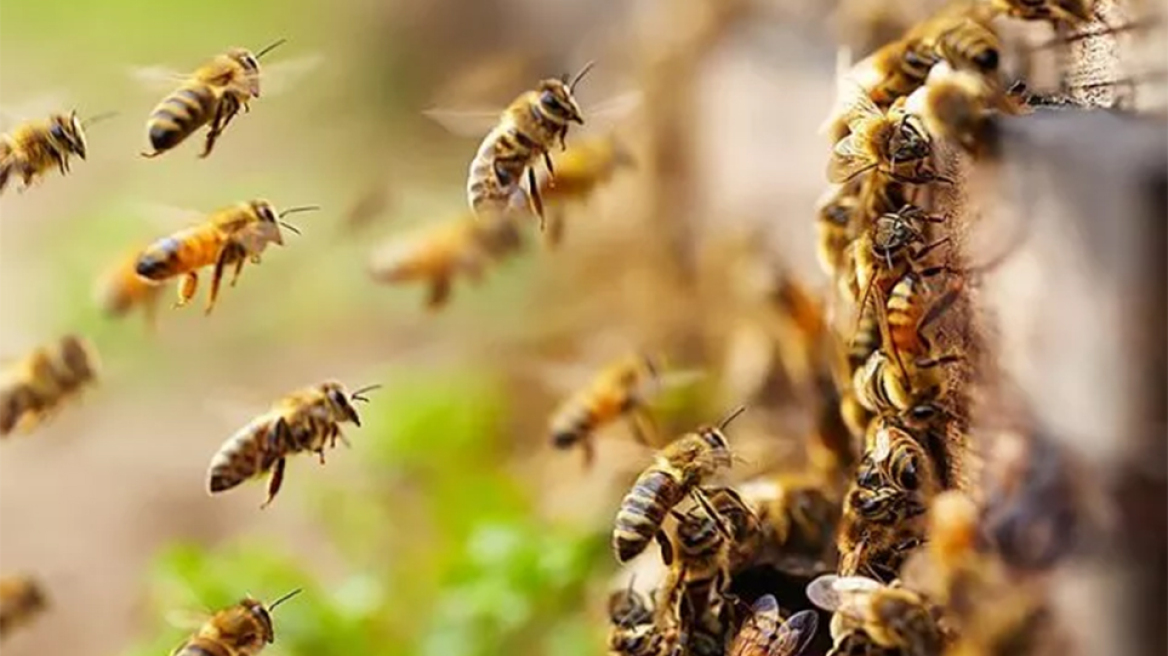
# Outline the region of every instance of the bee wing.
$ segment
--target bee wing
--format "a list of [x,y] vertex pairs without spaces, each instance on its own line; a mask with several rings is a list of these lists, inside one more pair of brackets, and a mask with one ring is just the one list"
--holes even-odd
[[858,174],[875,167],[875,163],[860,144],[859,135],[852,133],[837,143],[833,150],[828,166],[827,175],[830,182],[841,183],[854,179]]
[[170,91],[189,78],[192,74],[181,72],[163,65],[151,65],[149,66],[139,66],[131,67],[128,71],[129,76],[140,86],[144,89],[161,92]]
[[209,612],[181,609],[183,610],[171,610],[166,612],[164,616],[166,623],[176,628],[188,631],[194,631],[201,627],[212,616]]
[[871,450],[871,459],[877,463],[885,461],[891,453],[891,438],[888,430],[882,429],[876,431],[873,448]]
[[439,108],[432,108],[421,113],[436,122],[448,131],[456,136],[480,138],[484,136],[498,124],[503,110],[499,109],[474,109],[458,110]]
[[841,578],[832,574],[826,574],[818,577],[809,583],[806,588],[806,595],[813,604],[829,612],[834,612],[840,609],[844,603],[835,585]]
[[658,379],[660,389],[669,389],[687,386],[694,384],[708,377],[708,372],[701,369],[686,369],[664,372]]
[[324,60],[323,54],[312,54],[282,61],[261,67],[260,75],[262,94],[268,96],[282,94],[295,87],[304,78],[320,67]]
[[585,122],[591,127],[600,126],[607,126],[630,114],[642,105],[644,97],[643,92],[636,90],[632,90],[617,95],[582,109]]
[[18,124],[31,120],[47,118],[52,113],[66,110],[70,105],[70,95],[63,90],[56,90],[36,97],[22,103],[0,107],[0,128],[8,129]]
[[797,613],[789,617],[779,630],[772,642],[767,656],[798,656],[804,652],[815,636],[818,628],[818,614],[813,610],[808,609]]

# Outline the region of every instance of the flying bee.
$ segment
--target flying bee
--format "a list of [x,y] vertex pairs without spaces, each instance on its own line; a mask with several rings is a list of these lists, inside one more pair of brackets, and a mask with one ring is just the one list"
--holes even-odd
[[287,457],[302,452],[315,452],[323,465],[325,448],[334,448],[338,439],[346,442],[338,424],[348,422],[360,426],[360,420],[352,401],[369,402],[363,393],[380,387],[376,385],[361,388],[349,394],[339,382],[327,381],[320,384],[293,392],[276,402],[269,411],[256,418],[226,440],[211,460],[207,477],[209,493],[216,494],[232,488],[249,479],[269,475],[267,499],[261,507],[266,507],[273,501],[281,486]]
[[138,259],[143,249],[137,248],[125,256],[99,278],[94,290],[94,297],[97,304],[106,315],[112,317],[122,317],[136,307],[140,307],[150,328],[155,327],[157,304],[164,290],[164,286],[139,275],[136,270]]
[[590,466],[595,458],[594,435],[597,430],[626,416],[637,440],[643,444],[652,444],[651,437],[655,432],[652,419],[645,406],[650,394],[659,390],[661,383],[660,364],[654,356],[638,353],[618,360],[604,369],[584,388],[564,401],[551,416],[549,426],[552,444],[557,448],[566,449],[579,445],[584,454],[585,465]]
[[471,213],[448,222],[437,226],[428,226],[411,236],[392,240],[373,254],[369,270],[372,277],[377,280],[392,283],[427,280],[430,286],[426,307],[435,311],[443,307],[449,299],[454,278],[461,273],[475,283],[481,281],[485,269],[490,263],[504,259],[520,249],[523,244],[519,227],[512,216],[494,215],[478,219]]
[[280,220],[290,213],[320,209],[315,206],[294,207],[278,213],[268,200],[252,200],[217,210],[200,223],[155,241],[140,253],[135,268],[136,274],[150,281],[160,282],[176,276],[183,276],[178,288],[178,301],[174,307],[186,306],[195,294],[198,286],[198,269],[214,265],[214,270],[208,302],[205,313],[209,314],[214,308],[225,269],[230,265],[235,265],[231,283],[234,288],[246,260],[259,265],[261,254],[268,244],[284,245],[280,226],[298,234],[298,229]]
[[[618,561],[624,563],[640,553],[660,532],[666,514],[687,496],[692,496],[708,510],[710,517],[717,517],[700,485],[721,470],[731,466],[733,458],[723,431],[730,422],[746,410],[740,406],[724,418],[718,426],[704,426],[677,439],[658,452],[654,463],[640,474],[629,493],[623,499],[616,517],[612,543]],[[723,534],[729,536],[729,529],[719,518],[718,525]]]
[[[531,206],[543,222],[543,206],[538,185],[535,178],[535,164],[541,157],[551,176],[556,176],[549,152],[557,140],[563,148],[570,123],[584,124],[584,120],[574,95],[575,87],[593,67],[590,62],[569,81],[567,76],[545,79],[533,90],[523,93],[510,104],[500,117],[498,124],[484,139],[470,165],[467,186],[469,205],[476,215],[491,213],[506,213],[514,209],[526,207],[525,199],[530,199]],[[527,193],[523,192],[522,185],[525,172],[527,176]]]
[[882,111],[866,95],[858,94],[846,122],[850,133],[835,144],[827,171],[829,182],[845,183],[864,173],[873,172],[900,182],[919,184],[937,181],[952,182],[935,171],[932,163],[933,145],[929,134],[920,118],[905,111],[902,103],[895,104],[886,111]]
[[41,585],[33,578],[21,575],[0,577],[0,639],[9,636],[15,630],[22,626],[26,626],[47,609],[48,604],[46,596]]
[[885,585],[865,577],[841,577],[834,575],[824,575],[808,584],[807,596],[815,605],[834,613],[831,626],[833,640],[838,641],[851,630],[862,628],[878,646],[898,649],[906,656],[934,656],[942,652],[944,637],[938,624],[939,610],[918,593],[902,587]]
[[96,353],[87,341],[77,335],[67,335],[56,342],[36,348],[27,356],[16,362],[6,371],[0,386],[0,437],[15,431],[27,432],[51,416],[83,388],[96,383],[98,364]]
[[271,614],[277,606],[301,592],[299,588],[279,598],[267,606],[248,595],[237,604],[217,612],[200,627],[197,632],[175,649],[172,656],[256,656],[269,644],[274,642],[274,626]]
[[27,189],[37,180],[56,167],[63,176],[70,171],[69,160],[73,154],[85,160],[88,153],[85,128],[102,119],[113,116],[113,113],[102,114],[84,121],[79,118],[76,111],[52,113],[47,119],[27,121],[15,127],[12,131],[0,136],[0,193],[5,189],[12,174],[20,175],[22,182],[21,192]]
[[570,202],[586,202],[600,187],[609,182],[619,169],[635,166],[635,162],[627,147],[612,134],[581,141],[566,149],[557,159],[555,174],[542,177],[539,181],[538,193],[548,210],[546,225],[548,244],[554,247],[562,241],[565,206]]
[[995,10],[1012,17],[1024,20],[1041,20],[1057,24],[1061,23],[1070,26],[1076,26],[1090,21],[1095,17],[1094,0],[991,0],[991,5]]
[[794,614],[784,621],[781,617],[779,604],[773,595],[767,594],[759,598],[752,606],[749,615],[735,636],[728,650],[729,656],[798,656],[803,653],[814,637],[818,628],[818,615],[812,610],[805,610]]
[[260,58],[286,41],[281,39],[254,54],[246,48],[233,47],[202,65],[154,108],[147,122],[147,136],[154,151],[141,153],[143,157],[154,158],[177,146],[197,130],[205,125],[210,124],[201,158],[207,157],[222,133],[241,108],[248,112],[250,100],[260,97]]
[[811,473],[792,472],[775,475],[745,483],[740,488],[746,503],[757,516],[760,529],[762,550],[756,560],[771,563],[781,571],[797,574],[810,574],[820,572],[831,565],[834,533],[840,514],[840,495],[825,478]]

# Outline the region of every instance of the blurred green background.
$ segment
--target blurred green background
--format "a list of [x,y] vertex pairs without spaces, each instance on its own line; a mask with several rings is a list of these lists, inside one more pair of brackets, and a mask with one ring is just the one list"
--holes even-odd
[[[0,480],[0,570],[33,572],[47,582],[53,609],[38,625],[4,645],[9,656],[75,653],[136,656],[169,653],[190,630],[173,616],[217,610],[248,593],[268,601],[298,586],[306,592],[277,610],[275,655],[601,653],[604,644],[603,597],[614,571],[606,537],[618,496],[649,457],[620,427],[603,437],[596,469],[584,472],[578,454],[552,451],[544,433],[548,414],[567,390],[542,378],[540,370],[568,363],[587,373],[633,346],[664,347],[686,365],[722,357],[708,336],[727,332],[724,291],[679,287],[661,273],[661,258],[677,257],[665,232],[686,222],[709,242],[759,226],[796,269],[812,267],[810,210],[819,191],[825,150],[814,130],[830,99],[833,53],[827,35],[800,30],[826,11],[813,2],[768,2],[793,13],[732,32],[704,63],[687,63],[696,80],[679,100],[651,101],[643,117],[678,103],[693,127],[670,137],[680,176],[654,186],[652,162],[617,182],[569,227],[569,247],[552,254],[529,229],[526,253],[491,270],[480,287],[456,282],[452,305],[439,315],[423,311],[421,288],[377,286],[365,272],[374,243],[464,212],[466,168],[477,142],[451,135],[421,115],[426,107],[499,108],[536,80],[601,61],[580,94],[585,107],[642,83],[653,70],[653,47],[670,48],[707,0],[646,3],[512,0],[277,0],[180,2],[3,0],[0,4],[0,99],[6,130],[23,114],[75,107],[82,116],[119,112],[88,131],[90,158],[24,194],[7,193],[0,204],[0,355],[16,356],[67,331],[84,333],[102,353],[103,385],[31,437],[5,442]],[[292,217],[300,229],[222,293],[214,316],[202,317],[205,287],[190,308],[171,311],[168,287],[153,334],[136,315],[107,319],[93,301],[98,277],[129,251],[182,226],[178,210],[207,211],[258,196],[282,206],[320,204],[324,211]],[[262,483],[210,498],[203,489],[206,464],[224,438],[283,394],[328,377],[356,386],[381,382],[361,426],[347,431],[354,448],[332,451],[324,468],[308,457],[293,459],[277,503],[261,513]],[[264,62],[273,77],[283,63],[301,71],[282,93],[267,93],[231,125],[208,160],[196,158],[201,134],[156,160],[143,160],[146,116],[167,91],[141,85],[133,69],[160,65],[184,72],[230,46],[262,47],[278,38],[289,39]],[[741,399],[690,392],[660,404],[659,421],[669,432],[719,414]],[[345,216],[358,201],[381,190],[389,207],[368,225],[353,227]]]

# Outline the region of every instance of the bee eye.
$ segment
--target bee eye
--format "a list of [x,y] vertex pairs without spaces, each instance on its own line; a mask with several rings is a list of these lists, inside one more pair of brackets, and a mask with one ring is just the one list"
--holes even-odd
[[978,53],[973,59],[975,64],[984,71],[992,71],[998,69],[999,57],[997,50],[990,49]]
[[919,484],[915,463],[910,457],[898,473],[898,481],[903,488],[911,491],[916,490]]
[[554,92],[550,90],[544,90],[540,96],[540,104],[546,107],[557,109],[562,109],[562,104]]
[[50,130],[52,136],[58,139],[64,140],[66,137],[64,129],[62,125],[58,124],[54,124]]

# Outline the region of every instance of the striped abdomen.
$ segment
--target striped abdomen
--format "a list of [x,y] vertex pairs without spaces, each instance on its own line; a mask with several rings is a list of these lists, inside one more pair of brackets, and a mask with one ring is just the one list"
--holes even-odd
[[936,45],[937,54],[958,68],[972,68],[984,73],[992,73],[998,69],[1000,43],[998,37],[991,29],[979,22],[966,17],[961,23],[945,31],[940,38]]
[[613,420],[626,410],[631,401],[631,396],[611,394],[607,389],[604,394],[589,390],[585,393],[572,398],[554,415],[550,423],[550,431],[553,444],[558,448],[569,448],[578,442],[585,439],[600,426]]
[[922,344],[919,337],[918,326],[923,312],[922,285],[920,280],[914,275],[903,276],[892,288],[887,304],[887,315],[892,343],[904,357],[910,357],[920,353]]
[[213,641],[205,638],[194,638],[187,642],[174,652],[173,656],[238,656],[238,653],[220,642]]
[[848,349],[849,366],[854,371],[862,367],[873,353],[881,347],[881,338],[879,322],[876,313],[876,304],[869,302],[861,311],[862,313]]
[[265,473],[286,453],[287,445],[272,434],[276,423],[270,416],[262,416],[245,426],[227,440],[213,457],[208,470],[208,489],[212,494],[230,489],[249,479]]
[[195,131],[212,119],[219,99],[214,89],[208,84],[198,81],[192,81],[185,84],[168,96],[155,107],[148,120],[147,126],[150,143],[156,152],[168,150],[178,145]]
[[150,280],[159,281],[216,263],[223,241],[223,235],[215,226],[203,225],[190,228],[155,241],[142,252],[134,268],[137,274]]
[[524,175],[539,147],[535,141],[524,135],[510,122],[504,122],[485,138],[470,166],[467,189],[469,204],[476,214],[502,212],[512,209],[521,209],[525,207],[526,196],[521,187]]
[[613,548],[619,562],[626,562],[643,551],[659,530],[667,512],[679,503],[684,496],[688,492],[676,478],[668,472],[655,465],[641,474],[623,500],[617,513],[613,537]]

